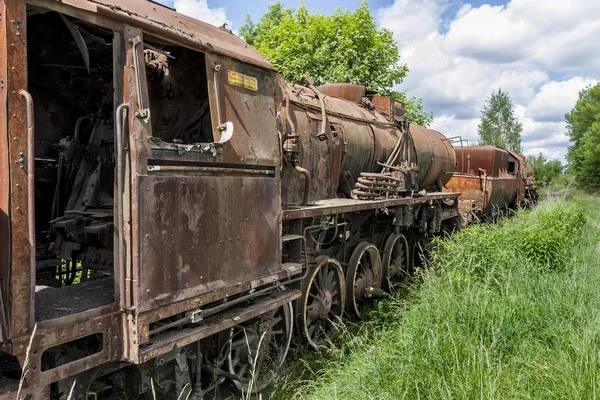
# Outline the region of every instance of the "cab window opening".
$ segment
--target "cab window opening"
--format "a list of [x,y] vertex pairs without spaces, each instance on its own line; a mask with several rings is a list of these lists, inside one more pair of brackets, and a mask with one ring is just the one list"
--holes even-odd
[[152,136],[165,142],[185,144],[210,143],[214,142],[209,100],[209,92],[205,57],[204,53],[194,51],[184,47],[172,45],[153,36],[145,36],[144,45],[144,58],[145,62],[152,129]]

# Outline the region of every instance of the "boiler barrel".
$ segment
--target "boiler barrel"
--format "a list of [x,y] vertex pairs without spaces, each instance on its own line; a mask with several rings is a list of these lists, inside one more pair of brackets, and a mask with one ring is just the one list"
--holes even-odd
[[[348,173],[356,183],[362,172],[380,172],[383,167],[379,164],[387,161],[401,137],[402,133],[391,117],[365,107],[357,102],[362,93],[355,89],[355,85],[333,85],[323,88],[328,95],[324,96],[324,103],[327,115],[325,127],[323,126],[321,106],[317,95],[310,88],[288,84],[286,88],[288,99],[282,108],[281,113],[286,119],[292,122],[288,128],[298,136],[297,154],[298,166],[308,171],[311,177],[309,192],[309,201],[320,199],[334,198],[348,180]],[[433,190],[440,185],[438,179],[444,184],[448,182],[456,166],[456,157],[453,148],[441,133],[411,124],[409,131],[414,143],[414,148],[409,148],[409,162],[418,164],[419,174],[419,189]],[[294,204],[299,202],[304,191],[304,177],[293,168],[286,168],[282,176],[283,184],[282,196],[284,203]],[[327,139],[320,141],[316,134],[321,132],[325,128]],[[350,97],[353,101],[346,100],[342,97]]]
[[456,167],[456,157],[454,149],[444,135],[437,131],[425,128],[418,125],[411,124],[409,129],[415,145],[419,170],[419,188],[426,188],[434,186],[437,179],[441,180],[442,185],[445,185],[450,179]]

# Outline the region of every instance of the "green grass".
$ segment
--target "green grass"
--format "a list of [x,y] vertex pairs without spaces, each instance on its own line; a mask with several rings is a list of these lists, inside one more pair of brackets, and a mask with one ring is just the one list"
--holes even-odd
[[523,212],[499,225],[473,226],[440,243],[433,253],[431,265],[408,284],[404,293],[380,304],[380,308],[355,333],[346,332],[327,354],[317,357],[315,353],[309,354],[279,382],[271,398],[346,399],[456,398],[551,399],[590,399],[600,397],[600,265],[599,240],[600,200],[580,196],[569,200],[547,200],[530,212]]

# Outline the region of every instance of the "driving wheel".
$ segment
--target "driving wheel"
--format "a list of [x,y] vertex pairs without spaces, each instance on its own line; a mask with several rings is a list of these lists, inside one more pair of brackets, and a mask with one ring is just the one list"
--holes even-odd
[[374,305],[378,299],[382,297],[383,293],[381,288],[382,272],[382,261],[377,247],[373,244],[366,242],[361,242],[354,250],[351,256],[346,274],[346,304],[348,312],[361,318],[365,308]]
[[316,266],[309,273],[302,285],[302,295],[298,301],[298,327],[301,334],[313,348],[319,350],[325,348],[330,338],[330,334],[343,315],[345,287],[343,271],[338,261],[333,258],[325,256],[321,256],[316,259]]

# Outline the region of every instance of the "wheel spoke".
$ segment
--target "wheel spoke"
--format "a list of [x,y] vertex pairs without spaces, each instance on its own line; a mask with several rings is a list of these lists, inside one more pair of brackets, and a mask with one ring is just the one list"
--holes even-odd
[[255,318],[253,324],[247,326],[242,330],[235,330],[229,342],[228,364],[230,373],[236,375],[241,379],[232,381],[237,388],[245,392],[248,390],[248,382],[252,374],[252,370],[255,370],[256,374],[252,392],[262,391],[271,381],[282,364],[288,349],[291,332],[290,320],[291,316],[285,307],[290,307],[289,302],[276,310],[260,317]]
[[328,269],[327,276],[327,287],[330,291],[335,285],[335,271],[334,273],[333,269]]
[[[321,297],[318,296],[310,292],[309,291],[308,296],[318,302],[321,302]],[[313,302],[312,304],[314,304]]]
[[[316,276],[311,285],[311,290],[313,287],[315,288],[317,293],[322,293],[322,290],[317,281],[318,281],[317,277]],[[312,293],[312,290],[311,291]]]

